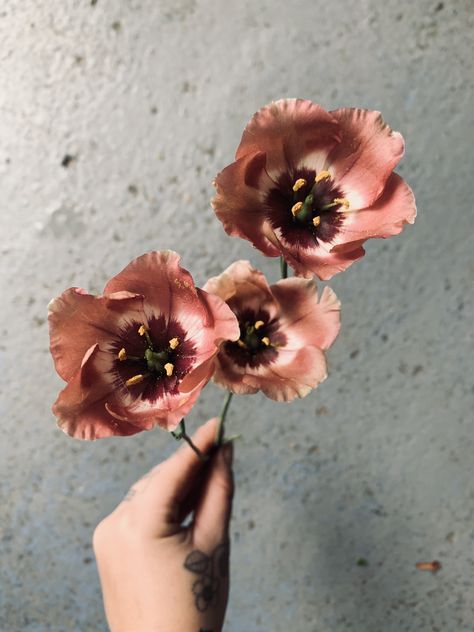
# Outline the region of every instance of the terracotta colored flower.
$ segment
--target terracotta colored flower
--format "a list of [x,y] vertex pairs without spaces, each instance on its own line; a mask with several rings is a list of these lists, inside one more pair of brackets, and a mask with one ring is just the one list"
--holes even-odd
[[306,100],[288,99],[272,103],[256,113],[245,129],[236,154],[236,161],[219,173],[215,181],[217,192],[213,206],[227,233],[247,239],[267,256],[283,256],[299,276],[329,278],[346,268],[364,255],[363,242],[372,237],[388,237],[400,233],[405,223],[414,223],[416,208],[411,188],[393,171],[404,153],[404,141],[400,134],[391,130],[376,111],[346,108],[327,112],[320,106]]
[[78,288],[68,289],[50,304],[49,315],[51,350],[57,372],[67,383],[53,407],[59,426],[70,435],[84,439],[93,439],[116,435],[129,435],[153,428],[156,424],[171,431],[191,409],[203,387],[211,377],[218,347],[223,340],[235,340],[240,333],[236,318],[222,300],[195,287],[191,275],[179,265],[179,254],[169,251],[148,253],[134,260],[120,273],[108,282],[102,296],[93,296]]
[[204,287],[208,291],[224,299],[237,317],[240,327],[240,339],[223,343],[218,355],[214,377],[216,382],[235,393],[244,394],[255,393],[260,390],[271,399],[288,402],[296,397],[303,397],[327,377],[324,349],[328,349],[336,337],[340,327],[340,303],[333,291],[326,286],[318,300],[315,282],[299,278],[283,279],[270,287],[261,271],[253,269],[248,261],[238,261],[229,266],[222,274],[209,280]]

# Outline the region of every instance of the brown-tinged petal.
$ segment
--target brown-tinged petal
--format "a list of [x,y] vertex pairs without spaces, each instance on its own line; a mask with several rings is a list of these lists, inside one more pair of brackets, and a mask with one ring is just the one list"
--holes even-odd
[[108,282],[104,290],[104,294],[125,290],[146,296],[146,303],[152,306],[161,314],[173,314],[189,305],[195,305],[198,301],[194,282],[190,273],[179,265],[181,256],[173,251],[153,251],[145,254],[137,258],[130,263],[117,275]]
[[331,149],[340,139],[339,125],[333,116],[318,105],[308,100],[296,99],[283,99],[269,104],[258,111],[253,117],[245,129],[239,146],[236,153],[236,159],[258,152],[264,152],[267,156],[267,170],[271,173],[288,169],[292,170],[309,154],[320,151],[327,155]]
[[295,350],[284,350],[279,353],[278,361],[266,367],[261,367],[256,375],[252,372],[246,373],[243,379],[244,383],[251,386],[257,386],[268,397],[277,401],[290,401],[297,397],[302,398],[307,395],[323,381],[327,378],[326,360],[323,351],[313,346],[308,346]]
[[178,319],[181,325],[187,331],[187,338],[201,340],[203,329],[209,329],[217,340],[231,336],[235,323],[227,307],[220,302],[209,300],[195,286],[190,273],[179,265],[180,256],[171,250],[163,252],[150,252],[134,260],[120,273],[109,281],[104,292],[109,292],[127,288],[134,292],[144,292],[146,297],[145,304],[145,309],[149,315],[155,315],[164,314],[169,318],[173,317]]
[[143,296],[125,291],[116,292],[105,296],[93,296],[88,294],[80,288],[70,288],[57,298],[51,301],[48,307],[48,316],[50,332],[50,348],[57,372],[64,380],[69,381],[78,371],[85,353],[93,345],[116,337],[125,319],[134,318],[140,322],[143,318]]
[[216,189],[216,195],[212,201],[212,205],[226,232],[231,236],[235,236],[247,239],[268,256],[275,256],[279,254],[268,241],[262,231],[262,225],[265,221],[266,214],[265,199],[267,193],[274,185],[266,170],[266,158],[264,153],[258,153],[245,156],[228,166],[218,174],[214,182]]
[[327,377],[326,363],[323,351],[313,346],[308,346],[303,348],[279,351],[278,360],[270,365],[262,365],[256,368],[247,367],[244,369],[236,365],[224,351],[219,354],[213,379],[215,383],[237,394],[253,394],[261,390],[266,396],[277,401],[290,401],[296,397],[304,397]]
[[240,334],[239,324],[233,312],[219,296],[197,288],[198,295],[203,303],[207,307],[209,319],[204,324],[198,336],[190,337],[197,350],[194,357],[194,367],[182,381],[179,386],[180,392],[188,392],[196,388],[199,383],[208,381],[212,376],[214,368],[214,359],[218,349],[223,341],[234,341],[238,339]]
[[130,435],[149,428],[148,424],[134,424],[124,420],[120,420],[111,415],[106,408],[107,402],[114,401],[114,385],[106,379],[107,372],[104,365],[108,366],[108,360],[104,352],[100,351],[98,344],[94,344],[86,353],[77,373],[60,393],[53,407],[53,413],[57,418],[59,427],[68,434],[76,438],[92,440],[117,435]]
[[319,299],[316,285],[313,281],[309,281],[299,278],[287,278],[279,281],[271,287],[272,293],[281,306],[280,330],[285,333],[288,341],[286,346],[290,348],[310,344],[323,349],[328,349],[332,344],[340,331],[340,314],[341,304],[334,291],[329,287],[324,288]]
[[404,142],[401,134],[392,130],[383,120],[380,112],[353,108],[341,108],[330,113],[339,123],[342,135],[341,141],[330,153],[327,160],[328,167],[337,184],[344,191],[344,196],[349,200],[351,209],[357,209],[364,208],[372,204],[381,194],[390,175],[404,154]]
[[234,313],[242,306],[253,309],[265,307],[269,303],[273,303],[273,297],[267,281],[264,275],[260,271],[253,268],[248,260],[240,260],[231,264],[224,272],[217,276],[209,279],[204,286],[205,291],[218,296],[230,305]]
[[348,211],[344,222],[341,227],[331,252],[340,252],[351,247],[354,242],[361,243],[370,238],[379,237],[384,238],[399,234],[405,225],[414,223],[417,211],[413,192],[403,179],[397,174],[393,173],[389,178],[382,194],[371,207],[355,211]]
[[225,340],[236,340],[239,336],[239,329],[238,322],[234,314],[225,301],[218,296],[201,289],[197,288],[197,294],[202,303],[206,307],[207,313],[207,317],[203,324],[207,328],[212,329],[212,336],[214,344],[218,346]]
[[114,418],[138,426],[142,426],[140,430],[150,429],[157,426],[169,431],[174,430],[184,416],[188,414],[194,405],[200,394],[202,389],[211,377],[208,374],[194,389],[186,393],[177,392],[173,393],[167,393],[155,403],[151,404],[149,401],[138,398],[133,402],[127,401],[115,401],[107,405],[107,409]]
[[294,269],[296,275],[310,279],[315,275],[322,280],[330,280],[334,275],[347,269],[350,265],[364,256],[365,252],[360,243],[355,243],[348,249],[334,252],[330,251],[321,244],[310,248],[299,246],[286,246],[283,241],[279,239],[273,231],[268,230],[267,235],[280,249],[281,254],[289,265]]

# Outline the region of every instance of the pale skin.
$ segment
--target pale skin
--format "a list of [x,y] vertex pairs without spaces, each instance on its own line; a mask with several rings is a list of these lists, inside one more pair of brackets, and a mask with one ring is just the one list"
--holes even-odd
[[[124,499],[111,514],[99,523],[94,533],[93,542],[101,583],[106,614],[111,632],[221,632],[228,599],[229,585],[228,569],[229,539],[228,533],[233,491],[232,464],[233,446],[227,443],[217,450],[213,447],[218,419],[212,419],[202,426],[193,437],[193,441],[203,454],[211,455],[207,462],[202,463],[188,445],[183,445],[175,454],[152,470],[133,485]],[[192,511],[192,521],[186,526],[182,526],[182,522]]]

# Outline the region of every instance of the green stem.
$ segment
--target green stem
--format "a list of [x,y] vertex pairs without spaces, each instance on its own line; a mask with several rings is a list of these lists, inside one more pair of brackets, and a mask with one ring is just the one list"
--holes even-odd
[[281,278],[285,279],[286,278],[288,277],[288,265],[283,256],[281,256],[280,259],[280,264]]
[[185,420],[183,418],[175,430],[171,432],[172,436],[177,440],[182,440],[186,441],[191,448],[202,462],[209,460],[209,456],[204,454],[200,451],[186,432],[185,424]]
[[193,442],[189,436],[185,433],[182,435],[182,439],[188,443],[188,444],[202,462],[206,462],[209,458],[209,456],[202,453]]
[[219,421],[216,433],[216,437],[215,442],[218,447],[222,444],[224,436],[224,429],[226,416],[233,396],[233,392],[229,391],[226,397],[221,413],[219,417]]

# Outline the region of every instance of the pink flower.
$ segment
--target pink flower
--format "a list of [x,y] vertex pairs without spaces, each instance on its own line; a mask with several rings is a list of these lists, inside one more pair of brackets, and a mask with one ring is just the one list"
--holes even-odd
[[222,300],[195,287],[191,275],[179,265],[180,257],[174,251],[148,253],[134,260],[120,273],[107,283],[103,295],[93,296],[78,288],[70,288],[50,304],[49,315],[51,350],[57,372],[67,383],[53,406],[60,427],[71,436],[84,439],[93,439],[116,435],[129,435],[158,426],[172,430],[189,411],[212,374],[216,355],[222,341],[238,339],[239,330],[236,318]]
[[401,233],[404,224],[414,222],[416,211],[414,197],[408,185],[393,171],[404,153],[404,141],[400,134],[391,130],[376,111],[344,108],[327,113],[321,106],[305,100],[288,99],[269,104],[256,113],[245,129],[236,154],[236,161],[219,173],[215,181],[217,192],[213,206],[227,233],[247,239],[267,256],[283,256],[299,276],[327,279],[346,268],[364,255],[363,242],[372,237],[387,237]]
[[231,265],[220,275],[209,280],[204,286],[207,291],[216,295],[225,301],[237,317],[240,327],[240,339],[223,343],[218,355],[214,377],[215,382],[235,393],[244,394],[255,393],[260,390],[271,399],[288,402],[296,397],[304,397],[327,377],[326,363],[324,351],[330,347],[340,330],[340,303],[333,291],[326,286],[319,300],[315,282],[295,277],[281,280],[270,287],[261,271],[253,269],[248,261],[237,261]]

